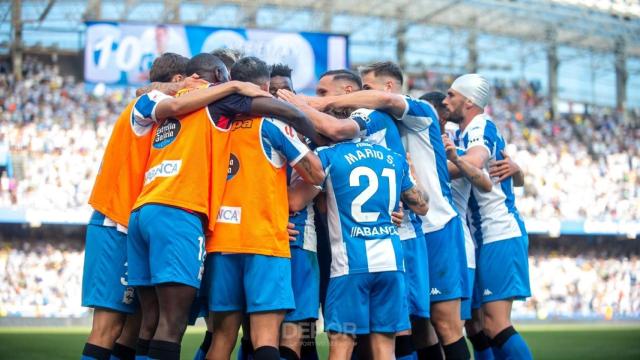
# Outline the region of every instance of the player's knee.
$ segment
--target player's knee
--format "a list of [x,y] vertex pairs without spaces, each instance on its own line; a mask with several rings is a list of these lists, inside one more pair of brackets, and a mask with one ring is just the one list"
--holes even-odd
[[89,337],[89,342],[96,345],[103,346],[110,348],[120,335],[124,327],[124,320],[117,319],[113,319],[100,321],[94,321]]

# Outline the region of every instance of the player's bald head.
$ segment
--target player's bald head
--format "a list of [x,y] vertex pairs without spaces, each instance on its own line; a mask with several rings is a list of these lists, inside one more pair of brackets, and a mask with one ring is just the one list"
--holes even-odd
[[187,63],[186,70],[186,74],[190,76],[196,74],[201,78],[211,83],[225,82],[229,80],[229,73],[224,63],[217,57],[209,53],[202,53],[195,56]]

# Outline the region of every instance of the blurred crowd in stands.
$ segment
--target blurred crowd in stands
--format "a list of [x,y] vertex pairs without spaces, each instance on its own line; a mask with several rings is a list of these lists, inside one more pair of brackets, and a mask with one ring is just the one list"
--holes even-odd
[[0,243],[0,317],[78,317],[86,314],[88,309],[80,307],[82,274],[84,251],[71,242],[58,242],[52,243],[41,241],[21,241],[12,243]]
[[[638,252],[621,249],[607,241],[604,246],[596,247],[573,246],[568,248],[542,249],[532,248],[529,260],[532,291],[533,296],[525,302],[514,302],[514,319],[640,319],[640,260]],[[0,243],[0,317],[79,317],[87,314],[89,310],[80,306],[81,279],[84,254],[77,241],[60,241],[53,244],[43,241],[21,241],[10,243]]]
[[[532,82],[496,82],[492,85],[494,94],[487,111],[495,120],[509,144],[508,152],[520,165],[526,173],[525,187],[517,193],[517,205],[524,217],[540,220],[640,220],[640,116],[631,115],[633,120],[625,124],[616,113],[590,108],[588,113],[557,115],[555,121],[550,121],[549,106],[538,83]],[[59,75],[55,68],[27,59],[24,66],[25,80],[16,82],[10,74],[0,72],[0,207],[15,206],[50,211],[88,209],[86,202],[113,124],[119,113],[133,96],[130,90],[109,92],[97,96],[86,91],[83,83]],[[453,77],[430,74],[409,78],[410,94],[418,96],[426,91],[437,90],[445,91]]]

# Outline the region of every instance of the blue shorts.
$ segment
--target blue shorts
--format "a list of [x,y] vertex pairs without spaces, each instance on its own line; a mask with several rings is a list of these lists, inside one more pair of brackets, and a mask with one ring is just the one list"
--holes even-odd
[[[474,298],[472,294],[472,296],[466,299],[461,302],[461,320],[471,320],[472,309],[477,309],[478,307],[473,308],[473,302]],[[467,284],[469,293],[474,294],[475,274],[475,268],[467,268],[468,276],[468,280]]]
[[429,275],[429,266],[426,242],[421,237],[401,241],[403,249],[405,270],[405,280],[409,314],[412,316],[426,318],[430,318],[430,298]]
[[384,272],[352,274],[331,278],[329,282],[325,307],[325,330],[334,332],[350,334],[391,333],[407,330],[411,328],[405,295],[406,291],[404,281],[405,275],[400,271],[388,271]]
[[175,207],[151,204],[147,204],[132,212],[129,223],[129,236],[127,248],[129,256],[129,283],[134,286],[153,286],[164,283],[179,283],[199,289],[204,270],[204,259],[206,255],[202,221],[198,215]]
[[477,264],[477,277],[481,298],[481,304],[489,302],[508,299],[521,300],[531,296],[528,265],[528,236],[524,233],[526,235],[510,239],[497,241],[482,245],[479,256],[479,260]]
[[320,276],[317,256],[315,252],[310,251],[297,247],[291,247],[291,276],[292,286],[296,309],[286,314],[284,322],[297,322],[311,319],[315,320],[318,319],[319,305],[319,284]]
[[115,227],[110,227],[88,224],[86,234],[86,242],[82,286],[82,306],[108,309],[130,314],[135,312],[138,305],[135,298],[134,288],[127,283],[127,234],[117,231]]
[[291,260],[287,258],[253,254],[232,254],[210,253],[211,265],[207,270],[211,279],[211,287],[208,295],[209,305],[209,310],[215,312],[240,311],[248,313],[285,310],[292,310],[296,308],[291,282]]
[[456,299],[462,299],[470,297],[466,284],[467,282],[467,265],[464,234],[461,219],[457,216],[453,218],[440,230],[425,234],[428,253],[430,257],[428,262],[429,268],[429,281],[431,288],[430,294],[431,303]]

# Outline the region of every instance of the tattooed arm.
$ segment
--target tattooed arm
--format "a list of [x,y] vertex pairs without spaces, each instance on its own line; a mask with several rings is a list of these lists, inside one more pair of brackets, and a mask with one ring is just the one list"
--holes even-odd
[[320,160],[316,154],[310,151],[293,166],[296,171],[306,182],[315,185],[320,185],[324,182],[325,174]]
[[423,216],[427,214],[428,208],[428,199],[427,195],[422,193],[417,186],[415,186],[401,193],[401,197],[402,201],[413,211],[417,214]]

